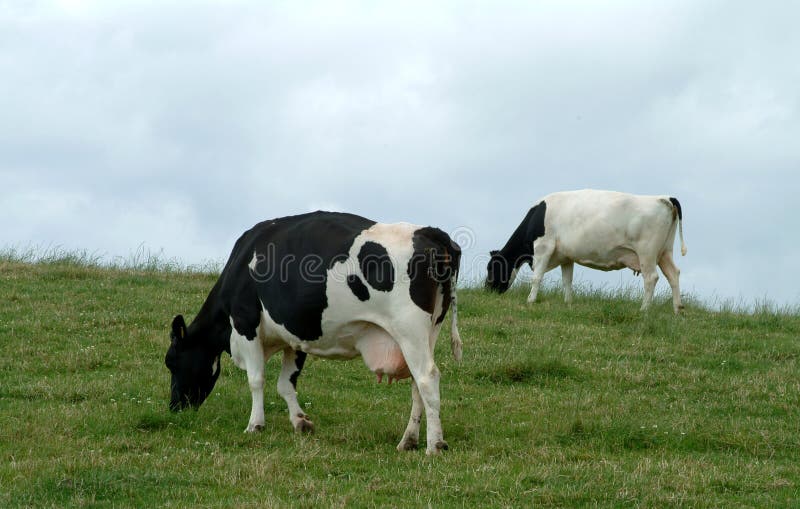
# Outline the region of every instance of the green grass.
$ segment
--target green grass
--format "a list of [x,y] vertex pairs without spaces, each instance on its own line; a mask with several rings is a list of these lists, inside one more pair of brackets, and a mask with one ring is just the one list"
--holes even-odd
[[267,365],[266,431],[253,435],[244,434],[251,402],[245,374],[224,357],[222,375],[213,394],[199,411],[174,414],[167,411],[168,372],[163,363],[172,315],[196,313],[216,278],[203,270],[184,271],[147,260],[120,268],[96,267],[83,255],[28,262],[12,255],[0,259],[0,507],[525,507],[681,507],[798,507],[800,498],[800,315],[796,310],[775,310],[766,305],[747,315],[730,309],[714,313],[691,301],[682,316],[674,317],[664,295],[648,314],[640,314],[638,298],[628,292],[582,291],[568,308],[555,289],[544,290],[535,306],[526,305],[523,288],[500,297],[475,289],[459,290],[460,329],[464,342],[464,360],[459,366],[451,359],[447,329],[437,345],[437,360],[442,373],[442,420],[450,451],[430,459],[423,452],[395,452],[410,412],[409,382],[378,386],[362,363],[309,359],[299,383],[299,400],[315,422],[316,434],[301,437],[292,432],[283,400],[273,391],[280,363],[276,357]]

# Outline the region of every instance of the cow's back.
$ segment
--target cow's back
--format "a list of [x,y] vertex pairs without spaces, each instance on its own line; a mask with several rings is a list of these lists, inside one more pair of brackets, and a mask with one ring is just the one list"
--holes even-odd
[[657,243],[662,246],[671,238],[670,231],[674,234],[673,212],[669,197],[664,196],[635,195],[619,192],[586,189],[582,190],[553,193],[542,199],[547,205],[547,214],[545,218],[545,233],[549,240],[556,243],[560,254],[573,259],[591,259],[594,255],[604,260],[611,257],[610,252],[620,247],[638,250],[641,243]]

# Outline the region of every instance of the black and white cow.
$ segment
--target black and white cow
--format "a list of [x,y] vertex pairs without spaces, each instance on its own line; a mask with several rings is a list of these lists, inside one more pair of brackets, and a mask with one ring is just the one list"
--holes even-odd
[[261,431],[265,423],[263,396],[265,360],[280,350],[284,354],[277,389],[288,405],[291,423],[297,431],[313,431],[313,424],[298,404],[295,387],[307,354],[336,359],[350,359],[360,355],[380,381],[384,375],[390,380],[411,377],[412,407],[408,425],[397,449],[402,450],[416,449],[423,408],[427,418],[427,454],[434,454],[447,447],[440,424],[439,373],[433,354],[438,334],[451,302],[451,347],[455,359],[461,360],[461,342],[457,328],[455,283],[460,261],[460,249],[443,230],[404,223],[382,224],[348,213],[317,212],[262,222],[240,236],[219,278],[197,316],[188,327],[180,314],[172,320],[172,341],[164,361],[172,374],[170,409],[198,408],[210,393],[220,373],[220,355],[227,351],[236,365],[246,371],[252,396],[252,408],[246,432]]
[[572,280],[574,263],[605,271],[628,268],[641,273],[644,280],[644,295],[642,310],[647,309],[651,302],[658,277],[656,266],[660,267],[671,287],[675,314],[682,308],[679,283],[679,268],[673,263],[672,252],[676,228],[680,231],[681,255],[686,255],[686,247],[683,239],[681,206],[677,199],[669,196],[645,196],[589,189],[580,191],[558,192],[546,196],[530,209],[524,219],[501,250],[492,252],[488,265],[487,287],[501,293],[509,288],[522,265],[528,264],[533,268],[532,287],[527,302],[535,302],[541,280],[546,272],[561,265],[565,302],[572,301]]

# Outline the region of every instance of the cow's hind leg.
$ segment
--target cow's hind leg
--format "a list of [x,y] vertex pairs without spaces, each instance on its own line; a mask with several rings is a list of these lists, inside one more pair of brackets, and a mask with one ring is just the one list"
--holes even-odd
[[641,267],[641,272],[644,283],[644,296],[641,310],[644,311],[648,309],[652,301],[656,284],[658,280],[658,275],[655,263],[651,263],[650,261],[644,262],[643,260]]
[[309,420],[308,416],[302,410],[297,400],[296,387],[297,380],[303,368],[307,355],[305,352],[295,350],[291,348],[286,348],[283,352],[282,366],[277,385],[277,392],[285,401],[287,405],[291,422],[296,432],[312,432],[314,428],[313,422]]
[[659,266],[667,279],[671,287],[673,300],[673,308],[676,315],[683,307],[681,301],[679,280],[680,272],[679,268],[674,263],[671,253],[667,252],[661,258],[659,262]]
[[416,383],[413,379],[411,383],[412,399],[412,406],[411,413],[407,427],[401,440],[397,447],[397,451],[412,450],[418,449],[419,432],[423,409],[424,405]]
[[[430,455],[437,454],[449,447],[443,438],[443,433],[439,414],[440,406],[440,400],[439,387],[440,373],[433,359],[433,353],[429,347],[429,336],[422,330],[415,333],[407,329],[400,334],[393,335],[401,349],[411,374],[418,390],[421,402],[426,414],[426,421],[427,441],[426,454]],[[415,410],[414,405],[418,403],[414,397],[412,388],[412,421],[415,416]],[[415,431],[410,421],[411,432]]]
[[[407,450],[417,450],[418,444],[420,425],[424,406],[417,384],[412,377],[411,385],[412,395],[412,406],[411,413],[407,427],[401,440],[397,447],[398,451]],[[428,346],[431,352],[435,352],[435,347],[442,324],[435,325],[429,336]]]
[[440,393],[439,389],[440,373],[433,360],[432,355],[428,354],[426,359],[422,356],[409,364],[422,400],[426,415],[426,422],[427,440],[426,455],[433,455],[448,449],[448,445],[443,438],[443,432],[440,419]]
[[562,277],[562,283],[565,301],[567,304],[571,304],[573,299],[573,288],[572,284],[573,278],[574,262],[569,262],[561,265]]

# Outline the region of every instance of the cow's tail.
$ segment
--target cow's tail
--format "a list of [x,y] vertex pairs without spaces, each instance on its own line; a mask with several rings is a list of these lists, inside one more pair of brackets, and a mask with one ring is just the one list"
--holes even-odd
[[451,304],[451,348],[454,359],[458,362],[460,362],[462,358],[462,341],[458,330],[457,319],[457,305],[456,282],[456,277],[451,277],[449,282],[450,286]]
[[678,225],[679,236],[681,243],[681,255],[684,256],[687,254],[687,248],[685,244],[683,235],[682,226],[682,209],[679,201],[675,197],[670,197],[669,199],[677,213]]

